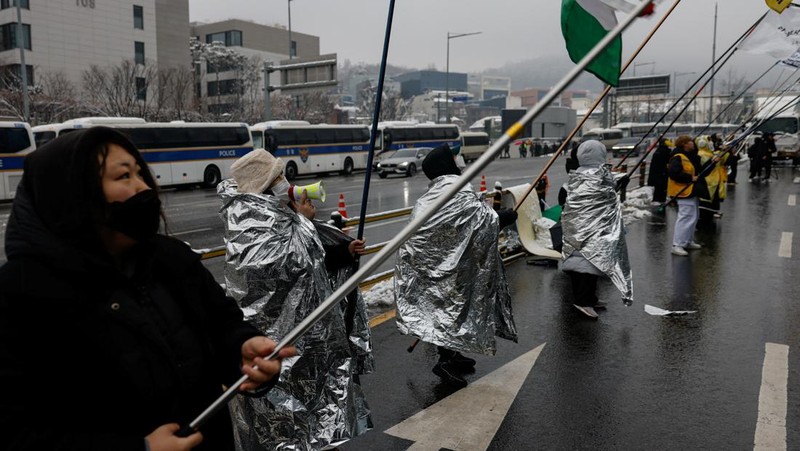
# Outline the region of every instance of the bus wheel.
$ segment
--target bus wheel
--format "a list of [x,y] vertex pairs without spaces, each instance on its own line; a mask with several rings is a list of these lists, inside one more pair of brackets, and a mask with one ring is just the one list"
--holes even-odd
[[285,171],[285,178],[289,181],[291,181],[295,179],[298,173],[297,167],[296,167],[295,163],[290,161],[286,164]]
[[350,175],[352,174],[354,169],[354,165],[352,159],[348,157],[347,157],[344,162],[344,166],[342,171],[341,174],[344,175]]
[[221,175],[219,169],[215,166],[207,166],[204,172],[203,183],[206,187],[212,188],[219,184],[221,180]]

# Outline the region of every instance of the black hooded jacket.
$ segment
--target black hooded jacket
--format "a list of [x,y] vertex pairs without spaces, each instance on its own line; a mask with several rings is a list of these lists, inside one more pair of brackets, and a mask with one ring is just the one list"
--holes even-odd
[[[144,450],[144,437],[158,427],[171,422],[187,424],[220,395],[222,384],[230,384],[240,377],[241,344],[260,332],[243,321],[242,313],[186,245],[164,235],[137,246],[126,259],[129,269],[125,271],[102,249],[92,224],[98,214],[92,211],[86,179],[94,181],[99,175],[82,169],[91,168],[86,147],[105,140],[102,130],[94,132],[76,132],[47,144],[27,157],[24,176],[16,194],[6,233],[7,262],[0,270],[0,427],[3,444],[11,449],[116,450]],[[199,449],[232,449],[233,442],[228,412],[224,408],[203,427],[204,441]]]

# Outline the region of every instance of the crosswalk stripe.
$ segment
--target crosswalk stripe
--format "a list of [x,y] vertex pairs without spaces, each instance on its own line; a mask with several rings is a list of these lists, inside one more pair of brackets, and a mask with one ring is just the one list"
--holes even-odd
[[408,449],[417,451],[462,450],[480,451],[488,448],[524,382],[526,380],[545,344],[543,344],[433,405],[385,431],[387,434],[416,442]]
[[788,201],[788,205],[791,206],[796,206],[796,195],[792,194],[793,195],[789,195]]
[[790,258],[792,257],[792,250],[793,232],[782,232],[780,244],[778,253],[779,257]]
[[787,391],[788,371],[788,358],[789,346],[773,343],[765,343],[765,354],[762,372],[762,382],[759,395],[759,409],[754,441],[754,451],[770,451],[786,450],[787,445],[786,440]]

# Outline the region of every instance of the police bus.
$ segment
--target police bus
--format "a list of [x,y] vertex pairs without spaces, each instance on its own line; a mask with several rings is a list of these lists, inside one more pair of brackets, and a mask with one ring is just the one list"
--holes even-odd
[[453,124],[418,124],[401,121],[379,123],[376,137],[374,165],[390,155],[396,150],[415,147],[429,147],[433,148],[446,144],[453,148],[458,148],[462,145],[459,128]]
[[72,119],[61,123],[57,123],[34,126],[32,129],[37,148],[56,138],[65,133],[95,125],[132,124],[143,124],[147,122],[144,119],[131,117],[85,117],[83,118]]
[[247,125],[243,123],[187,123],[180,121],[165,123],[151,123],[139,118],[90,117],[68,120],[61,124],[55,124],[39,130],[42,142],[72,131],[100,125],[115,128],[130,138],[149,164],[158,184],[163,187],[177,185],[201,184],[207,187],[214,187],[224,178],[230,177],[230,167],[234,161],[253,149],[253,145]]
[[284,160],[286,178],[290,181],[300,175],[331,172],[338,172],[347,176],[355,170],[366,169],[370,135],[368,127],[361,125],[334,125],[322,124],[312,125],[305,121],[269,121],[251,125],[250,130],[255,148],[263,147],[276,157]]
[[19,183],[22,177],[23,169],[23,164],[25,156],[36,148],[34,138],[29,124],[24,122],[0,122],[0,199],[5,200],[10,200],[14,198]]

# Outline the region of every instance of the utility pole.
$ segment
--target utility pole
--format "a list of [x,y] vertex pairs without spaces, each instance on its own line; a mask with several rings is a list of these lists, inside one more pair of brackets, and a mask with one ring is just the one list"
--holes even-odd
[[29,95],[27,75],[27,68],[25,60],[25,48],[24,29],[21,17],[21,0],[16,0],[17,19],[16,36],[16,40],[20,50],[20,72],[21,86],[23,98],[23,118],[24,122],[30,122],[30,114]]
[[716,49],[717,27],[717,19],[718,3],[715,3],[714,25],[713,29],[712,54],[712,77],[710,85],[710,91],[709,112],[708,121],[710,124],[713,119],[714,101],[714,95],[715,81],[713,77],[714,69],[714,63],[716,60]]
[[288,28],[289,48],[288,50],[289,54],[289,60],[293,59],[292,44],[292,38],[291,15],[291,1],[293,0],[287,0],[288,10]]
[[264,65],[264,111],[263,118],[264,116],[264,121],[268,121],[272,119],[271,108],[271,93],[273,89],[269,83],[270,74],[275,70],[272,67],[272,62],[265,62]]

